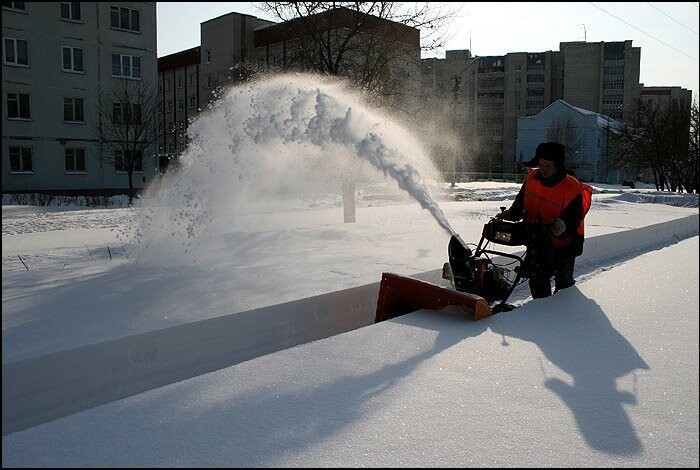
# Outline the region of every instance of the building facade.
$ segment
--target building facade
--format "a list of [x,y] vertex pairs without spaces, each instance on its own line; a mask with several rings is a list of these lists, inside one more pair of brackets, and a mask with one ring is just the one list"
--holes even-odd
[[198,46],[184,51],[158,58],[158,75],[159,113],[157,126],[159,167],[162,175],[170,164],[176,165],[177,157],[183,152],[187,145],[187,128],[190,120],[197,116],[200,110],[200,86],[201,48]]
[[[208,107],[228,87],[248,78],[248,74],[259,72],[279,72],[289,68],[289,58],[296,53],[297,38],[287,24],[268,21],[249,15],[232,12],[201,23],[201,46],[158,58],[158,82],[160,101],[160,116],[158,120],[158,151],[162,172],[178,158],[187,145],[187,129],[191,120]],[[382,76],[392,77],[399,82],[403,97],[415,97],[420,91],[419,73],[420,63],[420,33],[417,29],[377,18],[381,27],[389,27],[394,33],[392,42],[405,45],[397,65]],[[333,16],[339,26],[343,26],[342,20],[348,20],[346,9],[338,9],[320,14]]]
[[[450,108],[450,119],[453,124],[451,128],[457,141],[455,171],[460,172],[469,170],[490,173],[513,173],[516,169],[516,151],[515,144],[518,118],[537,114],[562,95],[560,53],[552,51],[537,53],[510,53],[503,56],[491,56],[473,57],[469,50],[447,51],[445,59],[423,59],[422,64],[422,98],[427,107],[437,102],[441,107]],[[433,116],[433,120],[441,118]]]
[[233,12],[204,22],[200,24],[201,32],[200,93],[202,101],[199,106],[204,109],[215,99],[218,91],[245,78],[244,73],[244,65],[251,61],[254,49],[254,35],[257,28],[276,24],[274,22],[263,20],[253,16]]
[[565,160],[567,168],[573,171],[580,180],[591,182],[617,184],[621,183],[623,176],[620,170],[611,169],[616,135],[621,123],[598,113],[573,106],[563,100],[557,100],[536,115],[518,118],[516,149],[519,163],[530,159],[535,155],[535,151],[540,142],[555,141],[565,144],[566,150]]
[[274,23],[249,15],[234,12],[200,23],[201,45],[193,48],[158,58],[158,75],[159,115],[157,128],[158,154],[161,175],[170,167],[176,166],[179,157],[187,146],[187,130],[191,121],[214,101],[219,93],[244,78],[242,65],[248,62],[254,51],[254,32],[256,28]]
[[[456,171],[474,171],[492,173],[512,173],[518,170],[518,119],[536,115],[560,99],[575,107],[620,120],[627,119],[634,115],[642,87],[639,83],[640,48],[632,47],[632,41],[593,43],[582,42],[560,43],[560,51],[530,52],[515,52],[500,56],[473,57],[469,51],[447,51],[445,59],[423,59],[422,70],[423,91],[422,98],[425,103],[453,101],[455,110],[453,114],[458,125],[452,126],[458,142]],[[453,86],[435,86],[441,80]]]
[[566,42],[560,43],[563,65],[563,90],[562,99],[574,106],[593,111],[620,120],[629,121],[636,112],[636,104],[640,96],[641,86],[639,82],[641,48],[632,46],[631,39],[620,42]]
[[642,86],[640,93],[640,97],[641,101],[648,105],[657,105],[662,108],[671,105],[673,101],[682,106],[689,108],[692,104],[692,91],[687,89],[676,86],[656,86],[650,87]]
[[[105,147],[100,140],[102,122],[99,111],[105,98],[117,81],[132,80],[156,87],[156,2],[2,2],[3,47],[2,84],[3,93],[2,182],[3,192],[40,192],[70,194],[100,194],[119,193],[128,188],[128,177],[113,155],[107,155]],[[152,149],[144,153],[141,164],[134,175],[134,187],[143,188],[157,173],[157,162]]]

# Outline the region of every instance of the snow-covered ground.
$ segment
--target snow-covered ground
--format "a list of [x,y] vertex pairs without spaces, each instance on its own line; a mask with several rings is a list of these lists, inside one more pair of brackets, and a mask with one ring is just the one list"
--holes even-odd
[[[511,298],[520,308],[476,322],[449,311],[420,311],[377,324],[364,320],[383,272],[422,276],[436,273],[446,260],[450,228],[468,242],[477,243],[484,223],[512,200],[520,185],[508,183],[419,184],[420,178],[395,162],[416,143],[369,112],[353,114],[337,92],[315,93],[298,86],[293,122],[270,103],[268,129],[257,116],[247,116],[257,133],[239,134],[225,123],[241,118],[224,106],[201,124],[194,148],[201,161],[167,180],[133,208],[2,205],[3,466],[314,466],[446,466],[697,467],[698,454],[698,197],[597,184],[586,226],[587,241],[576,268],[577,285],[548,299],[532,301],[524,284]],[[350,146],[379,172],[379,177],[345,159],[323,169],[316,164],[297,169],[284,163],[287,153],[314,157],[313,149]],[[330,177],[335,171],[354,175],[357,200],[355,223],[345,223],[340,182]],[[224,160],[239,145],[256,160]],[[226,181],[233,174],[243,174],[242,188]],[[267,154],[274,154],[283,163],[268,166]],[[306,131],[285,127],[290,122],[305,123]],[[234,146],[213,137],[231,134]],[[423,161],[414,161],[408,170],[425,168]],[[250,143],[274,143],[259,149]]]
[[[450,314],[423,311],[276,352],[3,436],[3,466],[668,466],[694,466],[698,459],[698,236],[675,243],[637,248],[633,236],[628,242],[634,254],[577,268],[578,286],[546,300],[532,302],[524,288],[514,295],[522,307],[476,323]],[[412,274],[438,269],[446,259],[447,235],[421,206],[404,201],[391,203],[359,199],[355,223],[344,224],[342,204],[300,201],[276,213],[270,203],[250,213],[250,230],[216,233],[200,244],[193,258],[174,258],[172,263],[149,264],[129,255],[134,248],[120,237],[120,230],[147,209],[3,206],[3,365],[51,353],[376,282],[384,271]],[[620,232],[696,214],[695,195],[676,196],[679,205],[629,202],[645,192],[621,188],[597,188],[587,226],[588,237]],[[479,201],[450,202],[445,195],[438,204],[465,240],[476,241],[483,223],[514,196],[517,184],[469,183],[444,192],[470,191]]]

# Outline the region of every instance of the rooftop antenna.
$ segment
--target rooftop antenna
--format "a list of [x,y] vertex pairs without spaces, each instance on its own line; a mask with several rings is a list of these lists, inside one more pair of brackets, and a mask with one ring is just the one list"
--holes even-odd
[[588,41],[587,40],[586,28],[585,24],[582,24],[584,31],[584,42]]
[[472,50],[471,35],[471,30],[469,30],[469,48],[470,54]]

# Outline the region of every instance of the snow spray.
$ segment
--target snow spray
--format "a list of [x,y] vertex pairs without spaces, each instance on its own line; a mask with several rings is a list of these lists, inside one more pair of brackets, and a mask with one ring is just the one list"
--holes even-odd
[[[407,130],[362,102],[339,82],[302,73],[275,77],[232,88],[191,124],[188,131],[190,143],[180,162],[181,169],[161,179],[160,187],[146,193],[145,205],[170,208],[149,213],[137,231],[137,236],[152,249],[158,244],[175,242],[189,248],[203,231],[208,230],[213,220],[235,207],[242,207],[256,194],[268,194],[296,181],[299,186],[327,183],[339,188],[342,179],[367,181],[378,176],[395,180],[399,187],[430,212],[440,226],[452,235],[456,235],[442,211],[430,195],[425,183],[427,177],[438,180],[438,173],[420,142]],[[178,219],[178,226],[172,229],[172,220],[167,224],[167,218]]]

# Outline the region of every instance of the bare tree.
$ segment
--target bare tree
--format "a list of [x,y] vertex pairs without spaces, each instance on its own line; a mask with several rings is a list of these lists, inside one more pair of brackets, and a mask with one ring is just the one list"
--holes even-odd
[[146,153],[147,149],[154,144],[155,125],[158,107],[157,91],[153,85],[141,80],[126,80],[115,80],[112,88],[106,95],[101,97],[98,105],[99,123],[93,127],[98,141],[103,149],[102,160],[114,166],[115,171],[124,171],[128,177],[129,195],[129,204],[132,204],[135,193],[133,181],[133,175],[135,171],[142,171],[148,161],[154,158],[155,152]]
[[565,161],[570,162],[566,165],[575,170],[576,166],[574,157],[580,150],[583,142],[584,136],[583,130],[576,124],[571,116],[567,115],[553,118],[547,131],[547,140],[557,142],[565,146]]
[[631,123],[621,127],[618,145],[614,155],[616,167],[630,166],[640,170],[648,169],[652,172],[657,189],[675,191],[693,191],[697,189],[697,157],[693,158],[692,147],[693,132],[692,127],[692,107],[673,99],[666,107],[656,103],[646,103],[640,100],[637,106],[637,116]]
[[[417,47],[424,51],[434,51],[442,48],[448,38],[445,26],[457,13],[455,4],[444,4],[432,2],[410,4],[402,2],[264,2],[255,5],[261,10],[267,12],[284,23],[285,36],[291,38],[286,67],[298,68],[316,71],[323,74],[347,77],[360,88],[373,95],[385,98],[392,97],[391,104],[407,100],[405,85],[411,69],[420,70],[420,53],[416,54]],[[426,34],[420,39],[421,31]]]

